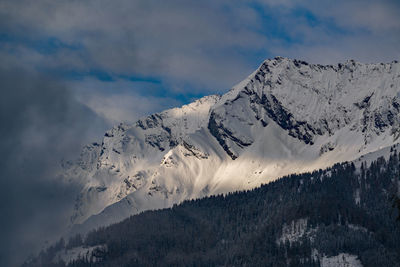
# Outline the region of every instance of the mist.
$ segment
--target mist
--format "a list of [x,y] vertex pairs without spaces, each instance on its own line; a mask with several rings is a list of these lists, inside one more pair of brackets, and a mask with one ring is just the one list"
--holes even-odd
[[77,157],[82,145],[99,137],[107,126],[101,118],[88,108],[77,101],[69,89],[60,82],[45,75],[17,67],[1,66],[0,71],[1,96],[0,101],[0,122],[1,128],[0,149],[2,156],[0,163],[0,211],[2,215],[0,222],[1,235],[0,248],[0,266],[14,266],[20,264],[30,255],[38,252],[47,242],[51,243],[56,238],[65,230],[78,188],[75,182],[65,182],[59,176],[62,159],[73,159]]

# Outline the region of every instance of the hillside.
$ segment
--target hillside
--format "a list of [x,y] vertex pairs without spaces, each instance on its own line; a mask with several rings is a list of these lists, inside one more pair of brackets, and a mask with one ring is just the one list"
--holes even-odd
[[78,160],[65,163],[64,178],[76,177],[82,188],[76,202],[75,211],[71,218],[72,232],[86,232],[96,227],[116,222],[145,210],[170,207],[185,200],[240,190],[247,190],[289,174],[309,171],[330,166],[334,163],[353,160],[363,155],[397,143],[399,134],[400,90],[400,62],[381,64],[363,64],[351,60],[339,65],[319,65],[279,57],[267,60],[251,75],[222,96],[207,96],[188,105],[148,116],[131,125],[121,124],[106,132],[102,141],[86,146]]
[[356,162],[337,164],[330,168],[297,175],[287,176],[252,190],[207,197],[202,199],[186,201],[180,205],[157,211],[148,211],[129,218],[117,224],[91,232],[84,238],[76,237],[67,242],[66,249],[63,241],[50,248],[25,266],[65,266],[64,261],[69,262],[68,266],[326,266],[400,266],[400,222],[395,220],[399,215],[398,210],[393,205],[395,196],[399,193],[400,183],[399,157],[396,146],[392,148],[386,157],[380,157],[374,161],[357,160]]

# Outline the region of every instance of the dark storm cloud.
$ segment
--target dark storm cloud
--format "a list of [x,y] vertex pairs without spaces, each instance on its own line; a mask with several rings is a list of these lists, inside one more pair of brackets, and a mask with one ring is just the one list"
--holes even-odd
[[1,90],[0,105],[0,123],[1,127],[0,146],[1,155],[0,166],[0,209],[1,213],[0,228],[0,266],[11,266],[20,262],[46,241],[59,235],[68,221],[69,212],[76,194],[76,187],[73,183],[68,183],[57,178],[61,159],[70,157],[75,158],[82,144],[95,137],[93,132],[103,133],[104,126],[101,120],[89,109],[76,101],[67,88],[58,82],[50,79],[45,76],[33,73],[20,68],[0,65],[0,86]]

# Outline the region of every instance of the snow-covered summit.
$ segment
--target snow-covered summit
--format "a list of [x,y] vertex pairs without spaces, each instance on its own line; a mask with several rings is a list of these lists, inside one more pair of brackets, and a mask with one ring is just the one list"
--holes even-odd
[[301,61],[278,57],[264,61],[258,69],[242,82],[235,86],[223,96],[208,96],[180,108],[172,109],[143,118],[132,125],[121,124],[108,131],[101,142],[85,147],[78,162],[68,167],[66,177],[72,172],[80,177],[84,185],[76,205],[75,213],[72,218],[72,223],[84,223],[80,227],[85,230],[91,227],[111,223],[143,210],[167,207],[186,199],[201,197],[206,195],[251,188],[289,173],[306,171],[327,166],[337,162],[355,159],[362,155],[396,143],[399,134],[400,110],[400,64],[396,62],[384,64],[363,64],[351,60],[334,66],[311,64]]
[[[373,140],[375,136],[383,132],[389,127],[396,126],[399,109],[399,82],[400,64],[396,62],[385,64],[362,64],[351,60],[336,66],[328,66],[309,64],[303,61],[293,60],[279,57],[272,60],[266,60],[245,82],[235,87],[227,94],[222,97],[220,102],[214,107],[211,116],[211,123],[219,126],[219,132],[226,130],[235,133],[237,128],[243,128],[249,122],[249,118],[253,117],[265,125],[267,120],[271,119],[281,127],[288,131],[289,135],[300,139],[307,144],[313,144],[317,136],[330,135],[347,126],[353,131],[361,130],[363,134],[363,140],[367,143]],[[249,145],[254,140],[247,134],[240,137],[235,135],[230,138],[238,141],[233,143],[228,140],[220,139],[222,146],[227,142],[231,143],[232,149],[226,151],[236,157],[238,147]],[[243,101],[250,111],[243,111]],[[215,136],[219,136],[217,131]],[[233,125],[234,120],[237,124]]]

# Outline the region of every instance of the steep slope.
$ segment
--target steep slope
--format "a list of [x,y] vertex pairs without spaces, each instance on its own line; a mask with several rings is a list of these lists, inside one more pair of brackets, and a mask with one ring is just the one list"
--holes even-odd
[[[357,162],[363,162],[362,167],[352,163],[336,164],[330,168],[309,173],[291,175],[249,191],[238,192],[188,201],[168,209],[145,212],[108,227],[93,231],[84,238],[72,238],[64,249],[64,243],[59,242],[31,262],[26,266],[47,266],[46,263],[65,260],[68,266],[324,266],[356,266],[400,266],[400,222],[396,219],[399,215],[400,207],[393,207],[393,196],[400,194],[399,145],[370,154]],[[61,262],[58,266],[66,266]]]
[[69,163],[65,176],[71,172],[81,177],[84,187],[78,199],[72,222],[82,224],[74,230],[85,231],[97,226],[112,223],[143,210],[168,207],[183,200],[254,187],[291,173],[308,171],[329,166],[334,163],[349,160],[398,142],[400,101],[400,64],[396,62],[385,64],[363,64],[351,61],[335,66],[315,65],[279,57],[271,60],[266,60],[254,73],[223,96],[209,96],[181,108],[170,110],[141,119],[135,125],[119,125],[105,134],[102,144],[95,143],[85,148],[78,163]]
[[85,147],[76,163],[69,162],[65,164],[65,177],[78,177],[84,187],[77,201],[76,211],[72,218],[72,223],[80,223],[88,217],[101,211],[107,206],[120,200],[130,193],[142,187],[149,181],[165,155],[173,148],[182,143],[185,136],[207,126],[209,108],[217,102],[220,96],[207,96],[181,108],[176,108],[146,117],[138,121],[133,125],[120,124],[105,133],[102,143],[94,143]]

